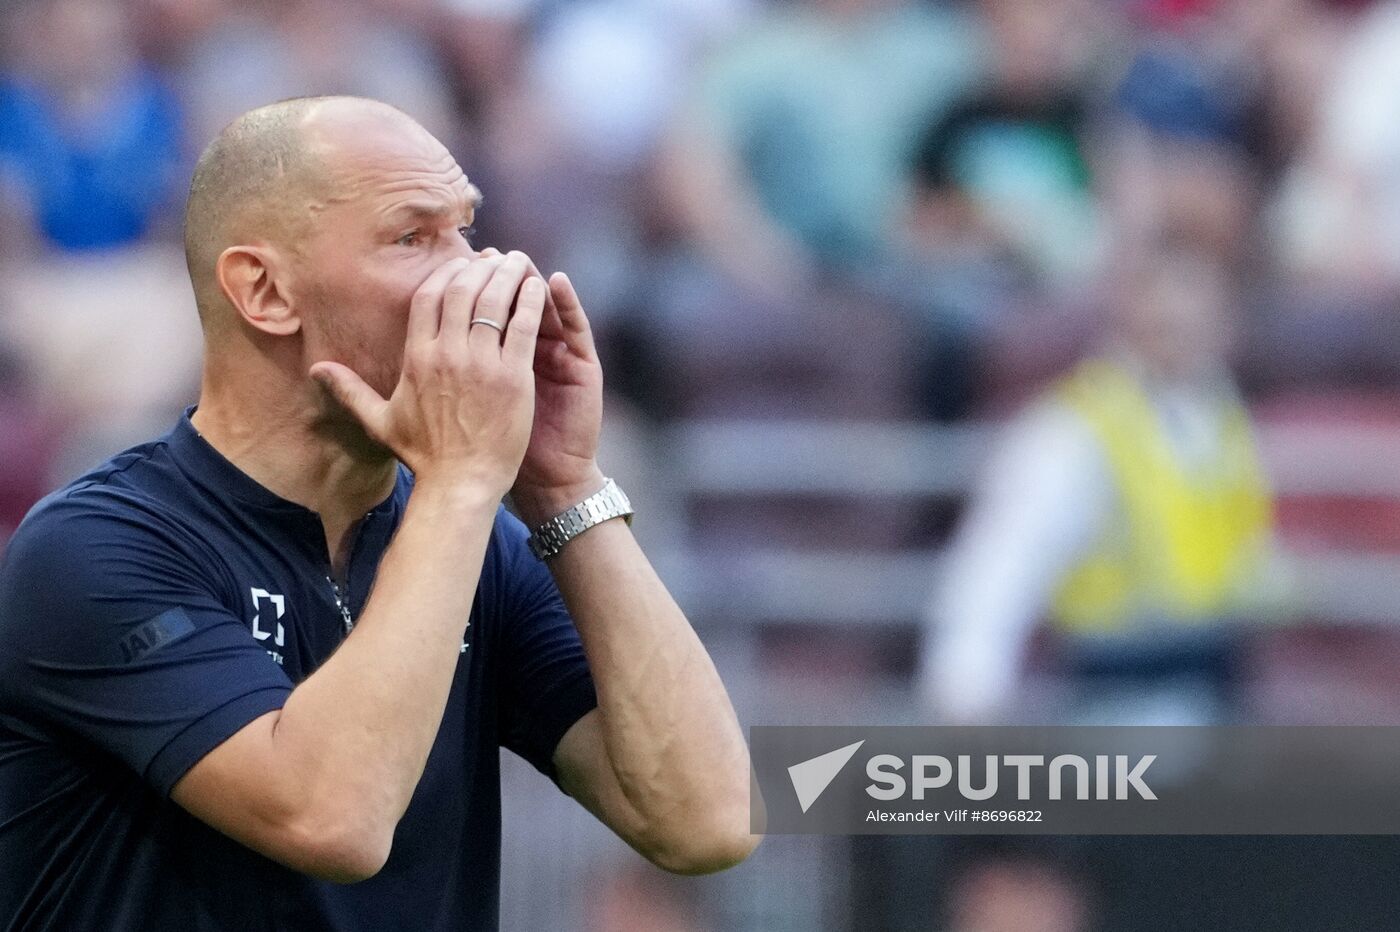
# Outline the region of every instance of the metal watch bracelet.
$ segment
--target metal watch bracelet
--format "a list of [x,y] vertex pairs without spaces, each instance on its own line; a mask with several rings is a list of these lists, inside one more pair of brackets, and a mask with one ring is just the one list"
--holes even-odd
[[627,497],[611,478],[607,478],[602,489],[534,529],[528,540],[528,546],[537,558],[542,560],[555,555],[572,539],[588,529],[613,518],[622,517],[631,523],[633,510]]

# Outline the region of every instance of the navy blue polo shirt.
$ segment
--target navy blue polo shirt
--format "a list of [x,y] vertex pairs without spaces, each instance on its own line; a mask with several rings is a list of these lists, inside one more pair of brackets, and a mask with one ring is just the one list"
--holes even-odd
[[233,466],[197,434],[187,414],[166,437],[127,451],[38,504],[14,534],[0,569],[0,930],[472,930],[497,927],[500,834],[499,749],[507,746],[554,779],[551,757],[561,737],[597,700],[578,636],[548,569],[527,550],[525,527],[502,509],[496,517],[441,728],[384,870],[364,883],[338,886],[291,871],[216,832],[168,800],[169,791],[197,760],[255,718],[282,706],[291,690],[331,655],[362,608],[412,489],[412,476],[402,468],[392,495],[365,517],[355,540],[343,588],[332,581],[323,528],[316,513],[279,498]]

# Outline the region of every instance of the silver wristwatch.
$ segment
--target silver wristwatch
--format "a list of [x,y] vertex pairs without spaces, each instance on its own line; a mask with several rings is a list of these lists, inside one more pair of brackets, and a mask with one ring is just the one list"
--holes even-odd
[[541,560],[558,554],[567,542],[593,526],[613,518],[624,517],[630,525],[633,512],[629,499],[612,479],[608,478],[601,490],[536,528],[528,540],[528,547]]

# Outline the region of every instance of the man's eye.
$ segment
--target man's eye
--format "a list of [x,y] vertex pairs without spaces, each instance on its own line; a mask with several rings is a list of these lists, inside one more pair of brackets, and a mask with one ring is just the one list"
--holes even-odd
[[470,240],[472,236],[476,233],[476,227],[468,225],[463,225],[458,228],[461,236],[466,240]]
[[398,239],[397,244],[404,246],[413,246],[418,240],[420,235],[418,231],[412,231],[405,234]]

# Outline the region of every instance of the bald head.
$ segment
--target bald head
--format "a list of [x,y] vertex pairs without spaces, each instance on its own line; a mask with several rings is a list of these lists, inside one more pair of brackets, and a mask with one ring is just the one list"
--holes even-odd
[[329,359],[350,367],[385,398],[392,394],[399,378],[413,297],[433,272],[447,262],[478,256],[470,238],[480,195],[445,146],[403,112],[382,103],[357,98],[327,97],[286,101],[249,112],[223,130],[199,161],[188,202],[186,232],[188,262],[206,338],[205,388],[241,395],[307,383],[310,366]]
[[352,97],[313,97],[287,100],[251,110],[230,123],[204,151],[195,168],[185,214],[185,244],[187,261],[202,322],[207,332],[227,317],[216,310],[223,305],[215,279],[218,257],[231,246],[263,241],[293,248],[314,217],[317,208],[335,195],[333,174],[334,136],[343,136],[345,127],[368,122],[402,123],[421,130],[408,115],[382,102]]

